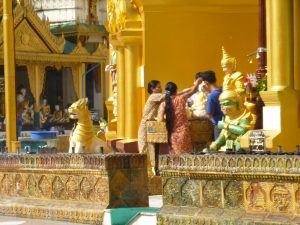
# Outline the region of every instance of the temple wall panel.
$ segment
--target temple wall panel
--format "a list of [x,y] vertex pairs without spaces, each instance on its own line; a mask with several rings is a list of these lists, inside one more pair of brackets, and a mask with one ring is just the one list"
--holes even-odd
[[187,10],[174,9],[154,8],[157,10],[149,9],[145,5],[144,10],[144,24],[145,31],[144,36],[145,84],[152,79],[159,79],[164,84],[169,81],[173,81],[178,84],[180,89],[191,86],[196,72],[206,70],[215,70],[220,85],[223,78],[223,73],[220,65],[221,55],[221,46],[223,45],[233,53],[237,58],[237,68],[244,73],[254,72],[256,69],[256,64],[249,64],[246,55],[256,49],[258,45],[258,40],[257,36],[258,28],[258,13],[256,10],[244,12],[238,9],[233,13],[227,13],[226,10],[214,11],[199,11],[191,9]]

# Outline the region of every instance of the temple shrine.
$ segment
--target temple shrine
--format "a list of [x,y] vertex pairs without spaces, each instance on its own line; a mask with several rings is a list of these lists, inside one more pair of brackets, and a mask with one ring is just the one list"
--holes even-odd
[[[294,0],[110,0],[1,0],[0,53],[0,216],[73,222],[80,224],[153,224],[164,225],[187,224],[300,224],[300,106],[300,0]],[[152,207],[151,199],[155,194],[161,203],[161,207]]]

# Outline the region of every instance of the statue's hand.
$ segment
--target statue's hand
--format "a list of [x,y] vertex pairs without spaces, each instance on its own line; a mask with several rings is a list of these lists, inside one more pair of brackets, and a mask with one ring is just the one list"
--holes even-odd
[[218,126],[219,129],[224,129],[225,122],[221,121],[219,121],[217,126]]
[[212,142],[209,148],[214,151],[218,150],[217,149],[217,144],[214,142]]
[[212,142],[210,146],[205,148],[205,150],[204,148],[202,152],[205,153],[213,152],[217,151],[217,146],[215,142]]

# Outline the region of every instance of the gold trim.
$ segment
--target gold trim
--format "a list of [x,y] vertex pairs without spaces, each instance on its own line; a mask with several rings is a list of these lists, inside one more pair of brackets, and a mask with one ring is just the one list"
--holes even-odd
[[282,181],[299,182],[300,180],[300,175],[286,174],[270,174],[263,173],[257,174],[239,173],[235,173],[213,172],[197,172],[187,171],[165,170],[161,172],[161,176],[164,177],[185,177],[191,179],[213,179],[240,180],[253,180],[257,179],[267,181],[267,180],[276,181]]

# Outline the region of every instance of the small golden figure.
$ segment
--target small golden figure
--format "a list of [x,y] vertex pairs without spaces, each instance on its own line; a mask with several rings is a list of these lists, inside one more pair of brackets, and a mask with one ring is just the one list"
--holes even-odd
[[68,108],[66,108],[64,112],[63,119],[62,117],[62,122],[69,122],[70,120],[69,119],[69,115]]
[[54,110],[51,122],[53,122],[57,123],[62,122],[63,117],[62,112],[60,109],[60,106],[59,105],[55,105],[55,112]]
[[50,115],[50,105],[47,104],[47,99],[43,99],[42,104],[40,111],[40,119],[41,123],[45,123],[45,122]]
[[24,111],[22,113],[22,120],[23,124],[33,124],[34,113],[33,109],[33,105],[29,106],[29,102],[30,101],[26,100],[24,102]]

